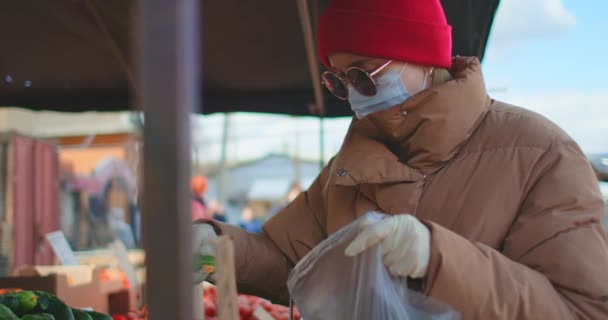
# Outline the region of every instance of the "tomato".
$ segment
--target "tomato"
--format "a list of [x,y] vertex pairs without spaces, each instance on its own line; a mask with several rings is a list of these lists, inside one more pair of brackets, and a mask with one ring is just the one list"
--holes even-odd
[[243,317],[249,317],[252,315],[254,310],[248,305],[244,305],[246,306],[239,307],[239,314]]
[[204,294],[206,295],[210,295],[214,297],[215,297],[217,293],[216,288],[217,287],[211,286],[213,287],[208,287],[204,289]]
[[4,289],[0,289],[0,294],[12,293],[13,292],[18,292],[22,291],[21,289],[11,288],[6,288]]
[[126,316],[122,315],[113,315],[112,318],[114,320],[128,320]]
[[215,305],[208,305],[210,306],[205,306],[205,315],[208,317],[213,317],[217,316],[217,310]]

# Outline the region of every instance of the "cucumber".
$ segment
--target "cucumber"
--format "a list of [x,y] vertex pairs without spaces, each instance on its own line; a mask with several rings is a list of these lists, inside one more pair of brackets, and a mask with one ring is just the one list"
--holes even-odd
[[13,311],[16,315],[21,316],[25,314],[30,313],[36,306],[38,298],[36,294],[31,291],[22,291],[18,292],[8,293],[0,296],[0,303],[3,304]]
[[0,296],[0,305],[2,305],[6,307],[11,310],[11,312],[15,313],[19,308],[19,301],[17,297],[11,294],[4,294]]
[[85,311],[90,317],[91,315],[92,320],[113,320],[111,319],[113,318],[108,315],[97,312],[91,311]]
[[94,320],[89,314],[84,311],[77,309],[71,309],[73,315],[75,320]]
[[56,319],[53,315],[46,313],[41,313],[37,314],[29,314],[22,317],[21,320],[56,320]]
[[2,304],[0,304],[0,319],[5,320],[19,320],[19,318],[13,313],[11,309],[6,306]]
[[53,295],[42,291],[33,291],[38,297],[37,304],[33,311],[36,313],[47,313],[53,315],[55,319],[68,320],[75,320],[74,316],[70,308],[62,301]]

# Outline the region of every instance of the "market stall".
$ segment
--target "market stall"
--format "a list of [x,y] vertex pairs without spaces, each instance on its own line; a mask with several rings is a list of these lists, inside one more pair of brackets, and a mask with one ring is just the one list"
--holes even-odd
[[[350,110],[342,103],[323,94],[314,74],[320,67],[314,56],[314,22],[325,1],[268,1],[263,4],[238,1],[210,1],[182,0],[173,2],[159,0],[135,1],[62,1],[50,3],[28,0],[13,4],[0,12],[0,34],[6,45],[0,61],[0,105],[69,111],[133,109],[141,108],[145,115],[143,171],[144,181],[143,195],[144,231],[146,254],[146,301],[150,319],[192,319],[192,299],[190,241],[190,218],[187,183],[190,170],[189,115],[195,111],[204,113],[238,111],[270,112],[303,115],[340,116],[350,114]],[[464,2],[444,2],[449,21],[454,27],[454,54],[482,56],[498,1],[469,0]],[[238,298],[220,296],[219,303],[235,303]],[[20,25],[20,32],[12,32],[14,25]],[[203,20],[199,26],[199,12]]]

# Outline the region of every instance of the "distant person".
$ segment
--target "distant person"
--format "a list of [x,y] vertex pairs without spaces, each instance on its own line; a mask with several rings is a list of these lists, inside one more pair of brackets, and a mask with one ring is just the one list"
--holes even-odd
[[254,217],[253,211],[251,207],[245,207],[242,211],[241,216],[241,220],[239,221],[239,225],[240,227],[248,232],[253,233],[260,233],[262,230],[262,223]]
[[206,177],[202,176],[196,176],[191,179],[192,206],[192,222],[201,219],[210,219],[213,217],[209,212],[207,204],[204,197],[208,189],[208,181]]
[[214,220],[222,222],[227,222],[226,211],[225,209],[220,202],[216,200],[213,200],[209,202],[208,210]]
[[302,188],[301,188],[299,183],[297,182],[293,182],[290,186],[288,191],[284,198],[277,204],[270,209],[267,215],[266,219],[270,219],[283,209],[290,203],[302,192]]
[[108,210],[108,225],[113,237],[113,239],[117,239],[121,240],[127,249],[134,249],[136,246],[135,238],[130,225],[125,222],[125,212],[123,208],[113,207]]
[[[89,218],[91,230],[89,237],[91,247],[104,247],[116,239],[120,239],[124,243],[127,248],[134,248],[138,245],[139,217],[139,212],[137,207],[131,199],[128,199],[128,190],[123,179],[117,178],[113,178],[108,181],[105,186],[101,195],[94,195],[89,198],[89,205],[90,209]],[[122,207],[126,202],[126,208]]]

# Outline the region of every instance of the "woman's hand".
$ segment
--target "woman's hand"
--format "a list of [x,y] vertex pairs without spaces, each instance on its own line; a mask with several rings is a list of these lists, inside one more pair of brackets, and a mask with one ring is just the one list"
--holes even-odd
[[428,228],[412,215],[406,214],[402,214],[392,216],[371,224],[366,225],[345,250],[345,254],[349,256],[355,256],[379,243],[383,253],[383,262],[393,276],[398,276],[416,278],[422,278],[426,276],[430,258],[430,232]]

